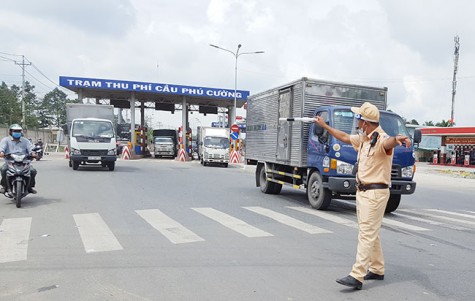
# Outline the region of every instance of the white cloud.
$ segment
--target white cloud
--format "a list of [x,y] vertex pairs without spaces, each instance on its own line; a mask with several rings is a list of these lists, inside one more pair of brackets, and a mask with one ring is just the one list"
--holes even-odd
[[[294,80],[303,76],[328,80],[388,87],[389,107],[409,119],[417,119],[420,123],[431,120],[436,122],[450,117],[453,62],[453,36],[458,33],[461,41],[457,91],[455,105],[455,120],[458,125],[474,125],[472,95],[475,95],[475,23],[471,14],[475,5],[467,0],[449,2],[440,0],[411,1],[407,0],[325,1],[299,0],[295,3],[281,0],[228,0],[166,1],[132,0],[82,1],[68,5],[58,0],[36,1],[7,0],[2,2],[0,17],[1,52],[23,54],[54,81],[61,75],[119,79],[226,88],[234,88],[234,58],[228,53],[208,46],[212,43],[234,51],[238,44],[242,44],[241,52],[264,50],[265,54],[240,56],[238,64],[238,88],[256,93]],[[20,84],[20,68],[11,62],[0,61],[0,79],[8,84]],[[161,118],[181,123],[181,114]],[[49,89],[29,78],[45,94]]]

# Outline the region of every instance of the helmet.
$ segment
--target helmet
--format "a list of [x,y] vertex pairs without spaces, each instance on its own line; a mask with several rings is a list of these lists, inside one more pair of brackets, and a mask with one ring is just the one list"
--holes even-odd
[[12,124],[9,129],[11,131],[15,130],[19,130],[22,131],[22,127],[18,124]]

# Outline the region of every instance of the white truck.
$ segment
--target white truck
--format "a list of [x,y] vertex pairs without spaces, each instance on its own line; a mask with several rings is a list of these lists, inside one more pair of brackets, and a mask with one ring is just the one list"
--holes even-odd
[[114,115],[113,106],[109,105],[77,104],[66,104],[67,135],[69,160],[69,165],[73,170],[77,170],[80,165],[84,165],[88,163],[99,163],[103,167],[107,167],[110,171],[114,170],[117,157],[116,152],[116,136],[114,130]]
[[198,127],[197,135],[198,147],[198,153],[201,164],[205,166],[211,163],[220,164],[226,167],[228,167],[229,160],[230,156],[229,141],[230,132],[229,128],[202,127]]

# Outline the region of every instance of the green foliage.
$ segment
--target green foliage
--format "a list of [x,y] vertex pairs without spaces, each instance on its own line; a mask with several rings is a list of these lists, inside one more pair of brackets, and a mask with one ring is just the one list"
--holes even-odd
[[[23,126],[26,128],[37,128],[51,126],[59,126],[65,123],[66,117],[65,108],[65,104],[71,102],[80,102],[76,100],[67,99],[67,95],[63,92],[56,88],[52,91],[46,94],[42,100],[38,98],[34,90],[35,87],[28,82],[25,82],[24,100],[25,108],[25,122]],[[0,125],[7,126],[13,123],[21,124],[22,118],[22,102],[21,87],[14,85],[10,87],[3,81],[0,87]]]
[[50,126],[50,125],[58,127],[66,123],[66,116],[65,103],[76,103],[80,101],[76,100],[71,100],[67,99],[67,95],[63,92],[56,88],[50,92],[45,95],[38,111],[40,123],[42,127]]
[[432,121],[425,121],[423,125],[424,126],[429,126],[446,127],[451,127],[455,126],[455,123],[454,123],[449,120],[443,120],[434,124],[434,122]]

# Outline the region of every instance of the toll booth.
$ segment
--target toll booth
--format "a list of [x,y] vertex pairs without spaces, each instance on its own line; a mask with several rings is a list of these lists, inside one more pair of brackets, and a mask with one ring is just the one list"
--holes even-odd
[[135,131],[134,135],[135,139],[135,148],[134,150],[136,155],[140,155],[144,156],[148,155],[147,144],[147,128],[145,127],[140,127]]

